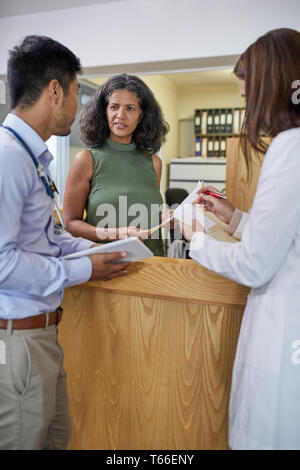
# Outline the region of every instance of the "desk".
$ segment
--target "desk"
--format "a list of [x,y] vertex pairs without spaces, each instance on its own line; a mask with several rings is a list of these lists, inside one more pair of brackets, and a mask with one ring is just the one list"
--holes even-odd
[[228,405],[232,368],[242,315],[246,301],[248,289],[211,272],[191,260],[160,258],[156,257],[130,265],[128,276],[106,282],[90,282],[66,290],[63,301],[64,315],[60,327],[60,339],[65,355],[65,365],[68,375],[68,390],[73,431],[69,449],[227,449]]

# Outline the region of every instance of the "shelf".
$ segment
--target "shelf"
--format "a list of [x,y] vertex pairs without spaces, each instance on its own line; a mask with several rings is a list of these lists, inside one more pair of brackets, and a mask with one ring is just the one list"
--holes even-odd
[[183,157],[185,158],[180,157],[173,159],[171,159],[170,163],[175,164],[222,164],[226,164],[226,158],[224,157],[206,157],[192,156],[190,157]]
[[226,133],[219,133],[201,134],[195,133],[195,137],[205,137],[209,138],[210,137],[238,137],[239,135],[240,134]]
[[224,159],[226,156],[226,147],[228,138],[238,137],[243,123],[245,112],[244,108],[214,108],[209,109],[196,109],[194,117],[194,129],[195,155],[199,157],[202,156],[212,158],[213,155],[218,155],[218,159],[221,155]]

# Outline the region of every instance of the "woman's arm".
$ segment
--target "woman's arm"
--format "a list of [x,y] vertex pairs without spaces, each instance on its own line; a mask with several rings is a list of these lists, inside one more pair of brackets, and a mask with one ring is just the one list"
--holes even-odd
[[228,231],[233,237],[238,239],[241,240],[245,226],[249,216],[249,214],[242,211],[237,208],[235,208],[231,219],[229,224],[228,225]]
[[300,137],[298,131],[293,129],[282,133],[275,137],[268,149],[263,164],[254,201],[243,233],[242,242],[234,244],[217,241],[205,234],[194,235],[191,241],[190,255],[193,259],[209,269],[237,282],[252,287],[259,287],[269,281],[276,273],[287,256],[299,228],[300,212],[300,199],[298,194],[300,165],[299,156]]
[[153,154],[152,157],[153,165],[155,173],[157,178],[158,186],[160,187],[161,176],[162,172],[162,162],[159,156],[155,154]]
[[[157,178],[158,187],[160,188],[160,184],[162,171],[162,162],[159,156],[153,153],[152,158],[154,170]],[[169,219],[171,217],[172,213],[169,209],[165,208],[162,213],[162,221]],[[174,228],[174,221],[171,221],[166,227],[170,228]]]
[[93,170],[93,159],[91,153],[87,150],[83,150],[76,155],[68,176],[66,183],[63,207],[63,213],[65,221],[67,225],[67,229],[73,236],[85,238],[94,241],[99,241],[95,227],[83,221],[83,215],[90,190],[90,186]]

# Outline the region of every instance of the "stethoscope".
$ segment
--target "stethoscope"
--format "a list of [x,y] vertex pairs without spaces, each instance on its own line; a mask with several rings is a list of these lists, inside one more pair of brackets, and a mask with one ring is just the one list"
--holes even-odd
[[7,126],[0,124],[0,126],[6,129],[12,133],[29,154],[36,168],[37,173],[43,184],[49,197],[53,199],[58,216],[63,230],[65,230],[66,226],[55,197],[55,193],[59,194],[57,189],[53,180],[49,178],[41,164],[37,160],[30,148],[22,138],[15,130]]

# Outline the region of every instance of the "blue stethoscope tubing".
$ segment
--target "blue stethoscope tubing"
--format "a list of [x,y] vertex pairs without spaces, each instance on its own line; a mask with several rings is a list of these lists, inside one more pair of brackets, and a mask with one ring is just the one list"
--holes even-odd
[[65,224],[61,213],[56,202],[54,193],[56,192],[58,193],[57,189],[53,181],[51,179],[50,184],[47,179],[46,174],[43,168],[38,162],[32,151],[20,135],[13,129],[11,127],[0,124],[0,126],[6,129],[14,135],[19,142],[25,149],[30,156],[32,160],[37,171],[39,177],[44,185],[44,186],[49,197],[54,200],[55,205],[62,225],[63,229],[65,229]]

